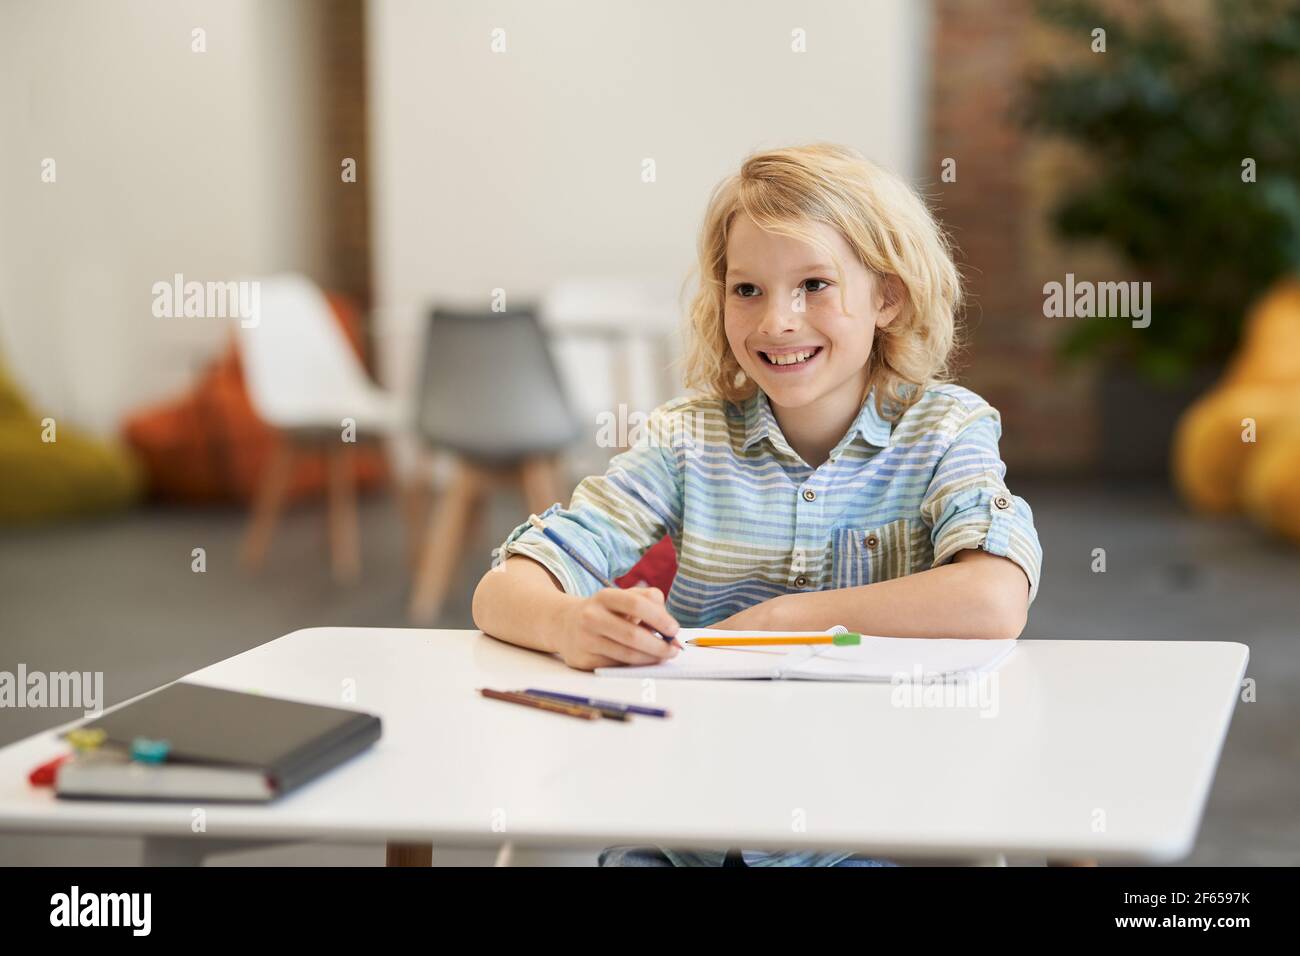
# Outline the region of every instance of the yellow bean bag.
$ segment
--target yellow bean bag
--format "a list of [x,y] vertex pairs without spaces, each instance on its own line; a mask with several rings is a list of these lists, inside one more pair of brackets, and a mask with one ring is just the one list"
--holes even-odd
[[1175,485],[1192,508],[1211,513],[1245,512],[1262,525],[1300,541],[1300,282],[1289,280],[1278,285],[1254,308],[1246,322],[1242,343],[1221,381],[1184,413],[1176,429],[1172,455]]
[[1272,440],[1261,444],[1255,459],[1245,473],[1242,491],[1244,509],[1256,522],[1300,543],[1300,416],[1296,416]]
[[57,419],[51,432],[28,406],[0,364],[0,525],[25,523],[65,516],[85,515],[122,508],[137,498],[142,488],[140,468],[122,446],[96,441]]
[[1243,330],[1243,339],[1225,374],[1224,384],[1248,383],[1262,385],[1300,385],[1300,280],[1290,279],[1278,284],[1257,304],[1248,317]]
[[1288,385],[1222,384],[1200,399],[1184,413],[1176,433],[1173,454],[1176,483],[1184,498],[1196,509],[1208,513],[1230,513],[1242,510],[1246,475],[1264,451],[1287,439],[1290,424],[1300,416],[1300,382]]

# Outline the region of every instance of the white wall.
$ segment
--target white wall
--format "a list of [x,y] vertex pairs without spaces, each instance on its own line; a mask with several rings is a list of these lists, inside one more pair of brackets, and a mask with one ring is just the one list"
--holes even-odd
[[[920,151],[925,2],[903,0],[803,3],[752,0],[633,2],[504,0],[490,5],[412,0],[370,0],[368,10],[372,166],[360,176],[372,195],[376,283],[387,378],[398,386],[410,381],[423,309],[437,299],[483,304],[493,286],[527,299],[565,275],[628,275],[679,283],[691,264],[694,237],[709,189],[752,148],[821,138],[844,140],[902,171],[915,172]],[[319,12],[310,0],[7,0],[0,11],[0,354],[41,410],[108,433],[128,410],[176,393],[222,345],[230,324],[212,319],[157,320],[149,313],[151,284],[178,271],[204,281],[297,268],[319,277],[324,267],[322,188],[339,167],[324,147],[317,98]],[[490,53],[490,32],[505,28],[508,53]],[[790,32],[807,31],[808,53],[790,53]],[[657,160],[658,182],[639,181],[644,157]],[[58,182],[41,183],[41,160],[56,159]],[[207,53],[190,52],[194,27],[207,31]]]
[[[319,118],[317,12],[311,0],[5,0],[0,9],[0,352],[40,410],[102,432],[114,431],[123,412],[183,389],[204,360],[219,350],[232,325],[217,319],[156,319],[151,314],[151,285],[178,272],[204,282],[295,267],[316,275],[324,262],[319,198],[324,176],[336,174],[338,159],[325,154]],[[41,162],[47,156],[56,159],[57,182],[41,183]],[[206,53],[191,52],[191,30],[206,29]]]
[[[692,264],[695,236],[712,186],[754,148],[823,139],[843,141],[907,175],[916,173],[921,152],[928,5],[920,0],[846,0],[814,2],[662,0],[614,3],[603,0],[502,0],[493,4],[368,0],[368,24],[375,287],[390,381],[401,384],[413,377],[420,319],[429,303],[445,298],[486,307],[491,288],[504,287],[513,300],[538,296],[552,280],[569,275],[630,275],[681,282]],[[648,156],[657,162],[657,182],[641,183],[641,161]],[[791,53],[791,30],[805,29],[808,53]],[[507,53],[490,52],[491,32],[505,29]]]

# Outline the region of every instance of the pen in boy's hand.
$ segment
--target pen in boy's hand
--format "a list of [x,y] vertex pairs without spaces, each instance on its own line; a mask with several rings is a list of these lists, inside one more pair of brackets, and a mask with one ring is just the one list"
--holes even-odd
[[[604,587],[614,589],[619,589],[617,585],[598,570],[579,553],[553,531],[545,525],[538,515],[532,514],[528,519],[530,524],[560,548],[581,567]],[[680,649],[684,649],[682,644],[674,638],[667,637],[653,627],[641,624],[656,637]]]

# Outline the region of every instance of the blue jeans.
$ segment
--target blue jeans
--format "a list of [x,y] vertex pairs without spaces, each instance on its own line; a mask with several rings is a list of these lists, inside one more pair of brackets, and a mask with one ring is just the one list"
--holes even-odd
[[[633,867],[672,867],[674,863],[656,846],[613,846],[603,849],[598,858],[598,865],[602,867],[628,866]],[[832,865],[836,867],[891,867],[899,864],[856,854]]]

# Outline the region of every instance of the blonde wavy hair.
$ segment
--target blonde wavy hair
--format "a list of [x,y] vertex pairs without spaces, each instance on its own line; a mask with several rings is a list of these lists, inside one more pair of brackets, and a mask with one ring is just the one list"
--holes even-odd
[[822,143],[756,152],[713,190],[698,239],[699,287],[687,311],[687,346],[684,357],[686,386],[728,401],[740,402],[754,395],[757,386],[744,375],[727,341],[724,326],[726,251],[730,227],[738,211],[746,213],[760,228],[806,241],[833,258],[838,270],[843,307],[843,267],[812,233],[811,224],[821,222],[836,228],[879,283],[896,276],[904,299],[898,315],[888,326],[876,329],[864,402],[874,386],[878,411],[889,420],[897,420],[931,383],[948,380],[956,333],[956,313],[961,304],[961,285],[948,240],[922,199],[906,183],[849,147]]

